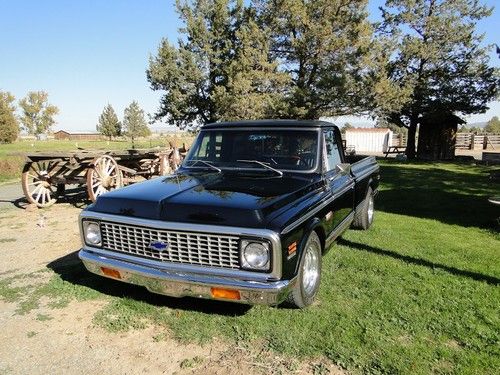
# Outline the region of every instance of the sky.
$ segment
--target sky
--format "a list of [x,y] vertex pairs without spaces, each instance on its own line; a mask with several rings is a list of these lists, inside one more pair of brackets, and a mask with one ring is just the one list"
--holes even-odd
[[[174,8],[175,0],[150,0],[146,1],[132,0],[47,0],[43,1],[11,0],[0,0],[0,91],[10,91],[19,100],[29,91],[43,90],[49,92],[49,102],[59,107],[60,111],[54,130],[63,129],[73,131],[95,131],[97,120],[105,105],[112,104],[121,119],[126,105],[136,100],[147,113],[155,113],[162,93],[151,91],[145,75],[150,55],[154,55],[162,38],[166,38],[175,43],[178,38],[178,30],[181,26]],[[482,20],[478,26],[479,31],[485,33],[485,43],[500,43],[500,9],[496,9],[490,19]],[[488,121],[494,115],[500,116],[500,102],[494,102],[486,114],[474,115],[467,119],[470,123]],[[370,0],[369,8],[372,20],[376,18],[381,0]],[[500,60],[492,50],[491,65],[500,66]],[[364,124],[370,120],[351,118],[347,120],[355,124]],[[493,5],[496,0],[486,0],[486,4]]]

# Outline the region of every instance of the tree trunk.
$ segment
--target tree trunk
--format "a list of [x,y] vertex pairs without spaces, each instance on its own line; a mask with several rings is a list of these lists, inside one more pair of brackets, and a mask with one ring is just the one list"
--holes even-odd
[[416,147],[415,149],[416,141],[417,119],[413,117],[410,120],[410,124],[408,130],[407,140],[406,155],[409,161],[415,159],[416,155]]

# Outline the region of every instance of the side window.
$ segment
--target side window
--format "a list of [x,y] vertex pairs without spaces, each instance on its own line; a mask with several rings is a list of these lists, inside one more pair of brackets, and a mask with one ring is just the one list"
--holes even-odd
[[212,132],[210,132],[204,136],[201,142],[197,155],[198,158],[206,159],[214,161],[220,159],[221,155],[222,139],[222,135],[219,133],[215,134]]
[[326,166],[328,171],[335,169],[336,165],[342,163],[338,146],[336,142],[334,130],[330,129],[324,131],[325,142],[326,152],[326,157],[327,161]]
[[201,143],[200,148],[198,152],[198,158],[207,158],[209,153],[209,148],[208,146],[210,138],[208,136],[204,136]]

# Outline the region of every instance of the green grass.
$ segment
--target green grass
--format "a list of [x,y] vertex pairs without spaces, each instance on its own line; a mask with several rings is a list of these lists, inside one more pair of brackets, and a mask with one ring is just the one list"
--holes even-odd
[[[102,141],[80,141],[58,140],[37,141],[33,140],[25,140],[9,144],[0,144],[0,183],[18,178],[20,177],[25,160],[25,155],[33,152],[70,151],[77,150],[77,148],[81,148],[93,150],[120,150],[133,148],[130,140]],[[135,142],[135,148],[167,147],[170,141],[174,141],[180,147],[184,142],[188,147],[192,142],[194,137],[188,136],[182,136],[176,137],[168,136],[159,138],[143,139]]]
[[[82,301],[100,298],[102,294],[94,289],[67,281],[58,274],[50,273],[47,282],[43,276],[44,273],[49,272],[49,270],[41,270],[41,271],[25,274],[19,274],[12,276],[0,277],[0,299],[17,304],[16,314],[21,315],[29,314],[40,307],[42,299],[47,300],[47,307],[52,308],[62,308],[67,306],[69,302],[73,300]],[[88,275],[82,275],[83,271],[79,265],[73,265],[65,269],[84,281]],[[48,320],[43,318],[43,314],[37,314],[37,320]]]
[[[496,220],[500,212],[487,202],[487,197],[498,193],[499,186],[488,180],[489,168],[454,164],[402,164],[386,161],[382,165],[382,185],[376,201],[377,209],[374,226],[368,231],[349,230],[334,244],[324,260],[322,282],[318,303],[304,310],[260,306],[250,307],[234,304],[193,299],[177,299],[151,294],[141,288],[87,274],[76,258],[71,265],[49,265],[57,274],[44,286],[39,286],[28,292],[0,283],[0,296],[8,300],[32,301],[31,308],[45,294],[58,301],[106,296],[110,302],[94,316],[94,324],[115,333],[154,325],[162,327],[178,340],[184,342],[210,343],[214,337],[222,337],[236,345],[251,348],[259,347],[305,360],[312,358],[325,357],[354,373],[381,374],[427,374],[431,373],[490,374],[500,367],[500,237]],[[324,365],[318,365],[311,369],[316,373],[324,373]]]

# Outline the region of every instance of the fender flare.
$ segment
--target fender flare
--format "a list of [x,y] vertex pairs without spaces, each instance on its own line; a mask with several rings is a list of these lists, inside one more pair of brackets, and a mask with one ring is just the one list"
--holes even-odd
[[294,272],[294,275],[297,275],[299,266],[302,260],[305,245],[309,236],[312,231],[316,231],[320,240],[322,249],[322,256],[325,252],[325,234],[324,229],[321,224],[322,224],[321,220],[315,216],[309,220],[304,228],[304,231],[302,237],[299,242],[297,247],[298,251],[298,256]]

